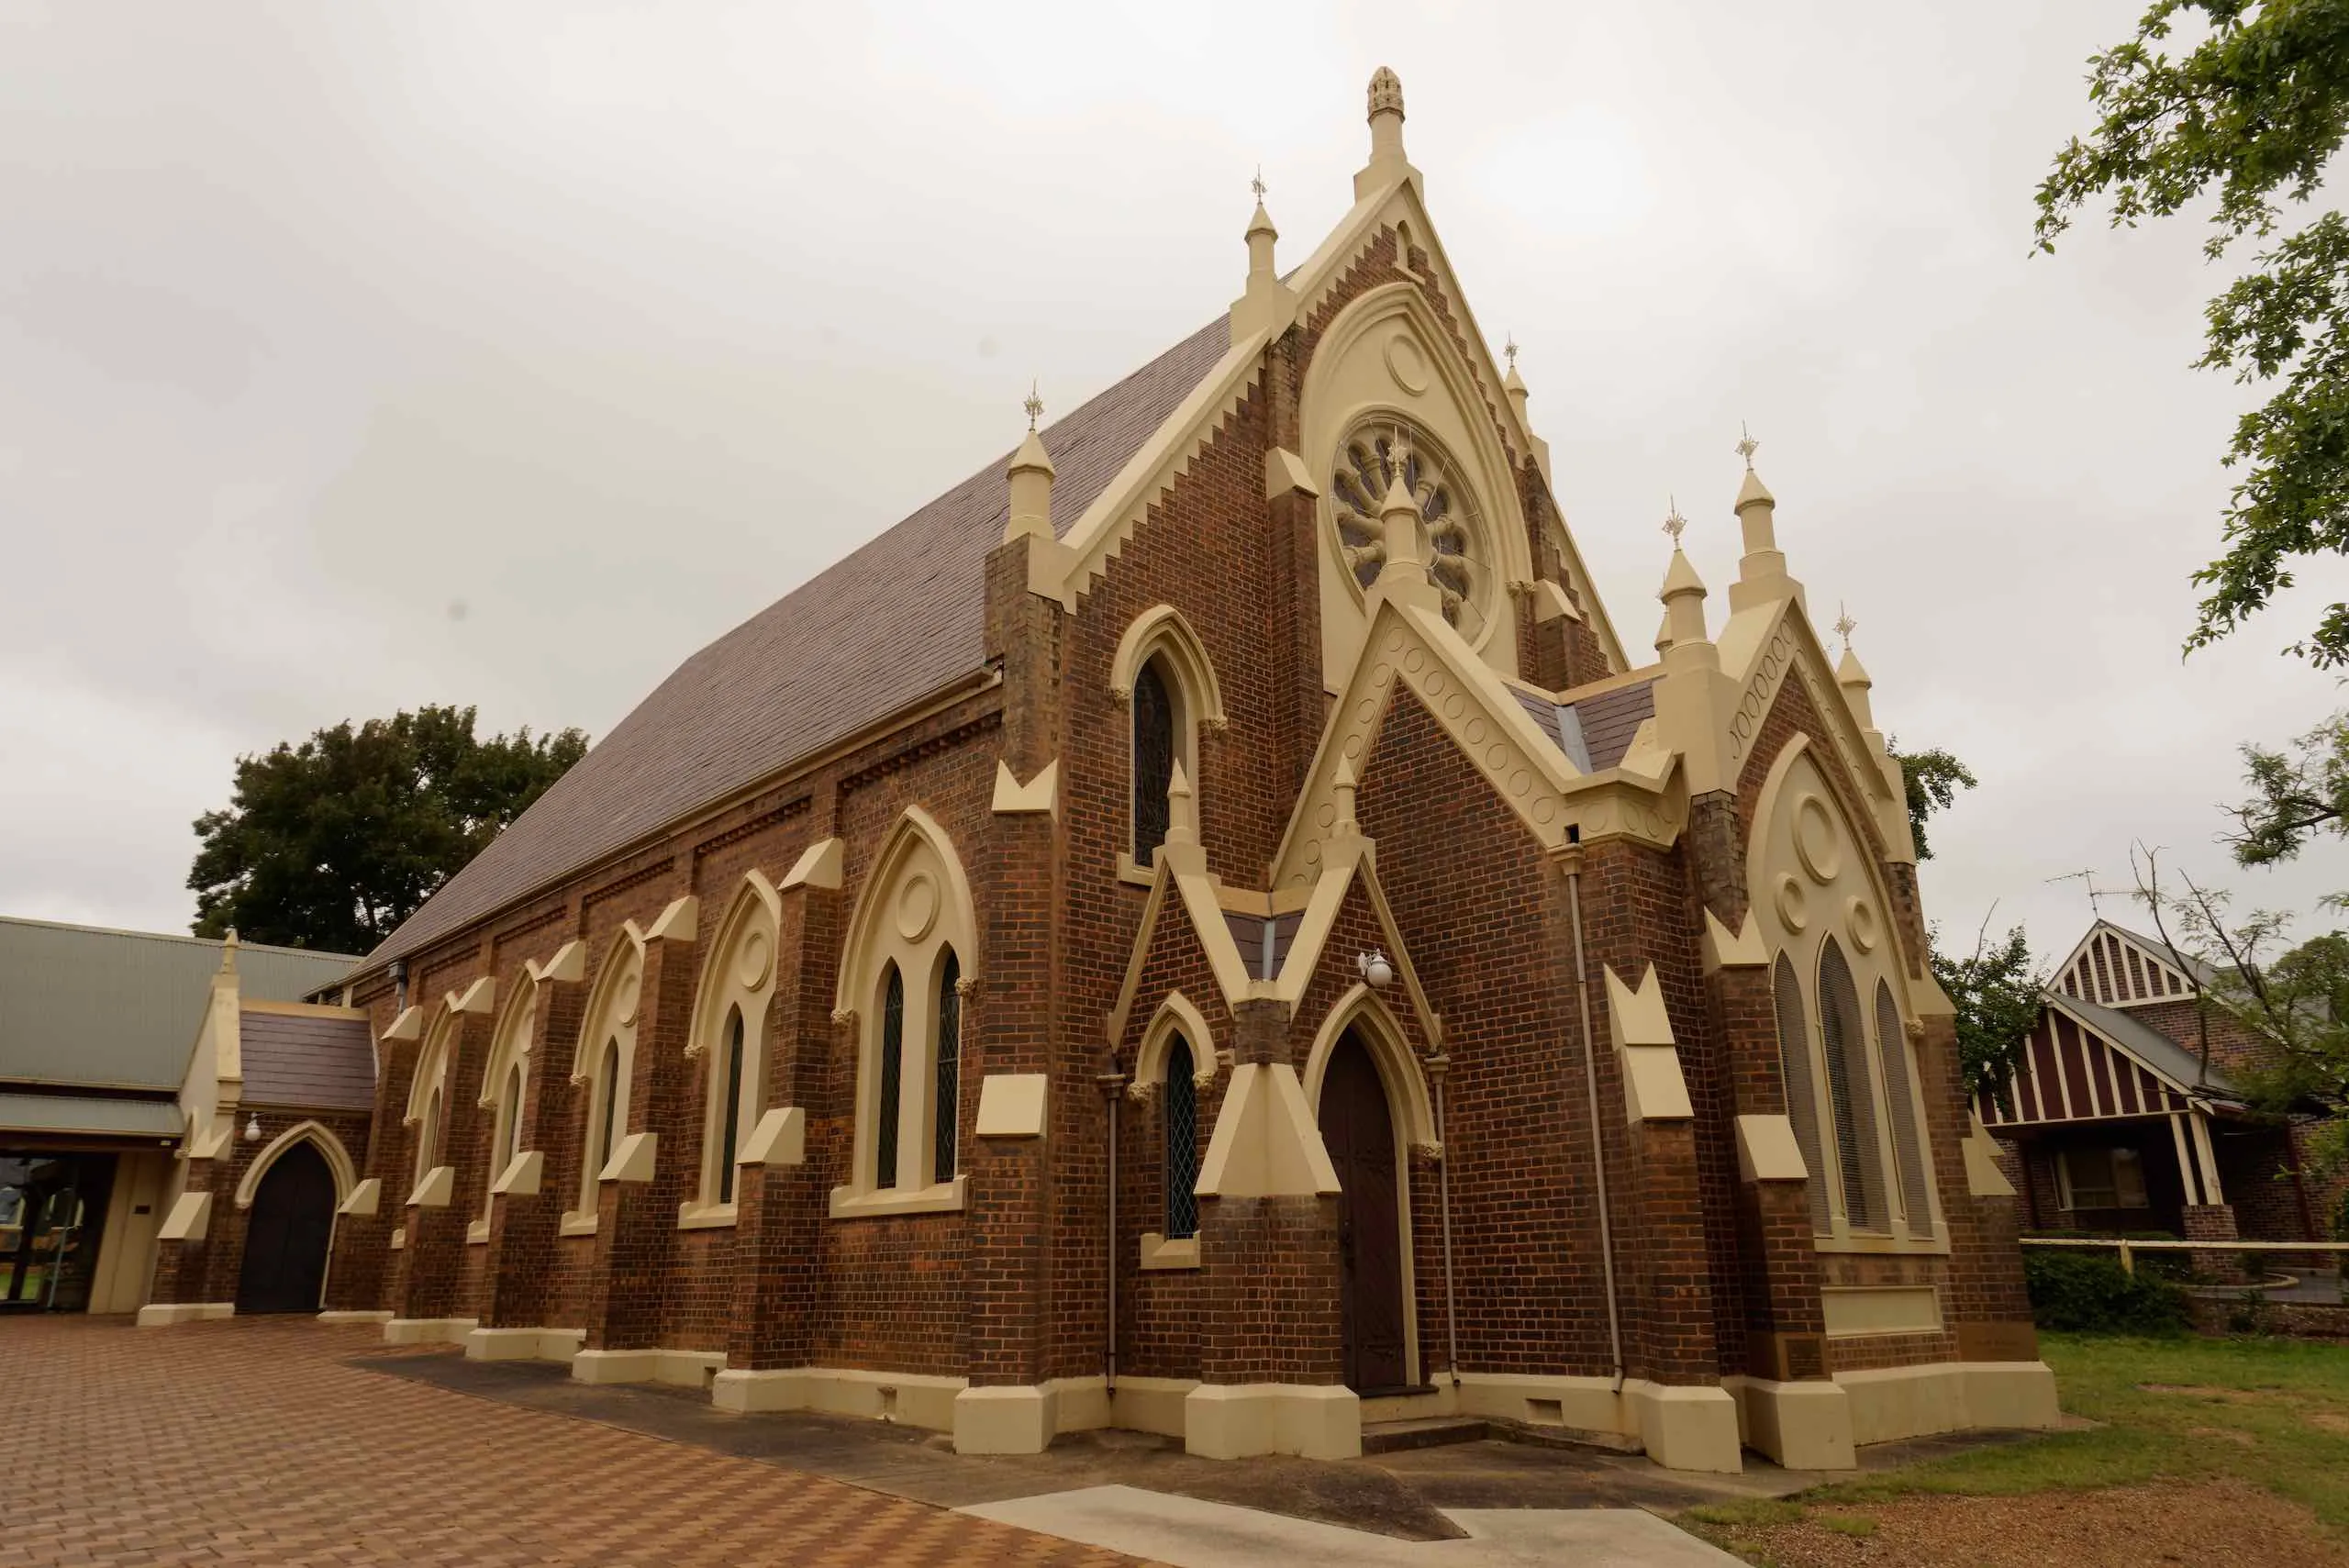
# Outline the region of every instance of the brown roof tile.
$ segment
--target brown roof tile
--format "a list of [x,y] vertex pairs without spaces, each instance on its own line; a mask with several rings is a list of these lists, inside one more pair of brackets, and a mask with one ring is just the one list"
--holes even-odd
[[[1007,452],[948,492],[686,661],[532,806],[368,956],[369,966],[416,951],[771,773],[977,668],[984,657],[984,562],[1008,521]],[[1229,349],[1228,318],[1219,317],[1043,431],[1057,472],[1053,508],[1056,529],[1073,525]]]
[[242,1099],[248,1103],[313,1109],[369,1109],[374,1102],[374,1059],[365,1018],[358,1016],[345,1018],[314,1014],[284,1014],[247,1009],[240,1013],[239,1038],[242,1066]]

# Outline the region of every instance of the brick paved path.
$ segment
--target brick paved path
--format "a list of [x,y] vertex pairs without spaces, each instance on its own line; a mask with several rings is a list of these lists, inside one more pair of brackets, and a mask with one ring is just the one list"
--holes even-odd
[[382,1352],[372,1329],[264,1318],[139,1330],[117,1318],[0,1318],[0,1565],[197,1563],[489,1565],[552,1564],[1034,1564],[1058,1568],[1109,1568],[1133,1560],[786,1470],[558,1416],[499,1405],[340,1365],[341,1357]]

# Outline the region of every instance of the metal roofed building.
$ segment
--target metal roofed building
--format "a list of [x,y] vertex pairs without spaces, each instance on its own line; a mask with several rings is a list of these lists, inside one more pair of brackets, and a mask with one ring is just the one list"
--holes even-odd
[[[144,1302],[155,1240],[177,1173],[173,1154],[188,1124],[181,1103],[208,997],[229,944],[214,940],[0,917],[0,1309],[132,1310]],[[245,944],[235,950],[247,1002],[305,1007],[303,999],[334,993],[357,960],[351,956]]]

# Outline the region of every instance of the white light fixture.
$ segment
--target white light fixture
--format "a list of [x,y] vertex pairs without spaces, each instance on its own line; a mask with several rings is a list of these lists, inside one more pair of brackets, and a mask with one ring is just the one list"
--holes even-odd
[[1394,967],[1382,951],[1373,950],[1357,955],[1357,970],[1368,984],[1375,989],[1385,989],[1394,979]]
[[250,1116],[242,1135],[246,1141],[258,1141],[262,1136],[262,1128],[256,1114]]

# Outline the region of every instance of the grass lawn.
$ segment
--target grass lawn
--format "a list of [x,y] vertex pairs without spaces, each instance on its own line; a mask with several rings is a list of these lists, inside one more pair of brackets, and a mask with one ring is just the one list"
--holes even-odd
[[1816,1489],[1788,1500],[1701,1507],[1682,1516],[1683,1524],[1726,1545],[1729,1529],[1765,1528],[1802,1520],[1863,1537],[1873,1530],[1866,1506],[1930,1494],[1999,1496],[2146,1485],[2238,1481],[2312,1510],[2336,1540],[2349,1540],[2349,1346],[2267,1339],[2143,1339],[2043,1334],[2043,1354],[2057,1374],[2063,1409],[2100,1425],[1965,1452]]

